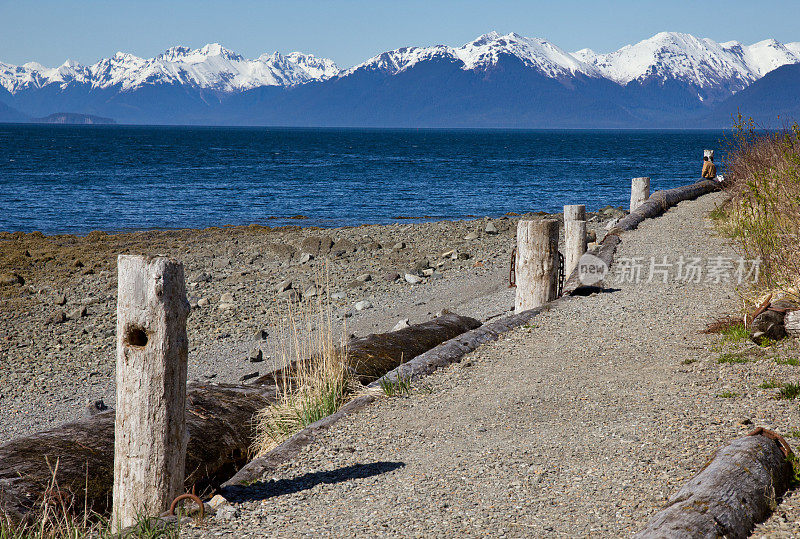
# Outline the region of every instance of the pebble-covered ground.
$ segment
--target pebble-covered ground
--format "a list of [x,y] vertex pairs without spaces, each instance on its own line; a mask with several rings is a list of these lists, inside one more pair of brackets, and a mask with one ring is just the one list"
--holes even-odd
[[[188,321],[190,379],[237,383],[242,377],[271,370],[278,351],[288,301],[324,289],[329,294],[338,333],[361,335],[392,330],[398,322],[407,318],[411,324],[427,321],[443,308],[482,319],[502,314],[513,306],[513,291],[507,288],[510,257],[518,216],[505,218],[324,229],[289,227],[271,229],[259,226],[112,234],[94,232],[84,237],[0,232],[0,442],[81,417],[88,403],[101,399],[111,407],[115,398],[116,255],[123,253],[168,255],[183,261],[192,311]],[[602,235],[606,221],[623,213],[608,207],[601,215],[591,214],[589,228]]]
[[[762,349],[751,343],[701,333],[708,323],[723,314],[737,313],[741,307],[732,282],[647,281],[647,271],[642,282],[620,282],[612,272],[606,292],[570,301],[535,318],[531,324],[473,352],[459,362],[417,383],[410,397],[383,398],[361,412],[340,421],[317,442],[252,487],[250,499],[227,506],[203,526],[183,529],[185,536],[278,537],[396,537],[511,536],[518,537],[613,537],[630,535],[641,528],[672,494],[707,462],[717,448],[761,425],[787,435],[800,434],[797,401],[777,398],[781,384],[800,381],[797,365],[800,351],[793,340]],[[638,230],[624,234],[616,261],[638,257],[676,263],[679,257],[736,256],[704,217],[720,200],[720,194],[681,204],[660,218],[644,222]],[[790,496],[758,533],[783,537],[800,535],[796,500]]]

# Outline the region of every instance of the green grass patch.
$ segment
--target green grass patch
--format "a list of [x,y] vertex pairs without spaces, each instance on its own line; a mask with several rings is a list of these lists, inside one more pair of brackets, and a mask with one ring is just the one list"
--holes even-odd
[[793,429],[792,429],[788,432],[788,436],[796,438],[800,438],[800,429],[796,428]]
[[693,358],[688,358],[681,361],[682,366],[683,365],[689,365],[697,361],[697,359]]
[[791,357],[784,358],[779,356],[774,358],[777,364],[781,365],[785,365],[798,366],[800,363],[797,358]]
[[405,377],[399,376],[394,380],[380,379],[380,386],[384,393],[389,397],[398,396],[409,396],[411,393],[411,382],[410,377]]
[[758,386],[759,388],[764,389],[772,389],[777,388],[781,386],[779,383],[774,380],[765,380],[763,383]]
[[736,353],[725,353],[720,355],[716,362],[723,364],[725,363],[730,364],[740,364],[747,363],[750,361],[748,358]]
[[734,398],[738,396],[738,393],[729,391],[723,391],[723,392],[717,395],[717,397],[724,398]]
[[780,389],[778,397],[780,399],[792,400],[800,397],[800,384],[794,383],[784,383]]
[[731,342],[738,342],[747,341],[749,338],[749,332],[743,323],[737,323],[739,324],[732,325],[725,328],[721,331],[724,340]]

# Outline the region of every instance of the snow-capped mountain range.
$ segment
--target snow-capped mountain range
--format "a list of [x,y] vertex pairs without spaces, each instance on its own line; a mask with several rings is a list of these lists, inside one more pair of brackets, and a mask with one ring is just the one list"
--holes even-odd
[[41,88],[51,84],[66,88],[70,83],[87,84],[94,88],[118,87],[124,91],[155,84],[180,84],[223,92],[235,92],[263,86],[290,86],[314,80],[324,80],[338,74],[340,70],[332,60],[295,52],[284,56],[280,53],[264,54],[253,60],[246,59],[214,42],[194,51],[186,47],[173,47],[154,58],[144,59],[131,54],[119,52],[90,66],[85,66],[69,60],[55,68],[48,68],[34,62],[18,66],[0,63],[0,84],[13,95],[21,90]]
[[[479,92],[475,89],[502,86],[513,103],[508,110],[525,111],[525,118],[539,110],[542,123],[545,118],[558,118],[554,109],[571,99],[584,108],[583,117],[591,119],[594,108],[608,112],[617,107],[623,107],[607,118],[629,118],[621,122],[665,120],[714,107],[781,66],[800,63],[800,42],[783,44],[771,39],[748,45],[733,41],[722,43],[681,33],[665,32],[604,55],[585,49],[570,53],[543,39],[490,32],[462,46],[405,47],[382,53],[348,69],[340,69],[332,60],[298,52],[265,54],[249,60],[215,43],[195,50],[176,46],[149,60],[122,52],[87,66],[70,61],[51,69],[34,62],[18,66],[0,63],[0,102],[24,114],[44,116],[53,112],[76,112],[105,115],[131,122],[198,123],[291,122],[293,108],[306,110],[310,101],[317,107],[317,116],[335,124],[345,121],[360,122],[352,111],[359,108],[372,119],[366,124],[381,124],[381,107],[414,107],[420,125],[448,123],[420,111],[431,104],[416,103],[422,84],[429,100],[450,99],[467,100],[460,107],[486,107],[492,96],[470,99],[454,91],[462,83],[465,92]],[[505,105],[495,106],[491,122],[477,108],[474,115],[494,126],[507,123],[498,115]],[[517,104],[515,93],[529,97]],[[566,101],[553,99],[563,91]],[[447,107],[436,106],[439,115]],[[559,114],[578,114],[570,109]],[[372,99],[371,111],[364,109]]]

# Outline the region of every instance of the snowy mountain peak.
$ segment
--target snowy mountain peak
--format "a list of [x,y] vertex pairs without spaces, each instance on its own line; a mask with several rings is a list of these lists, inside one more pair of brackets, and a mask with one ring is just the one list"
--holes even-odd
[[288,86],[334,77],[340,70],[332,60],[294,52],[285,56],[278,53],[263,55],[254,60],[249,60],[225,48],[218,43],[211,43],[195,50],[184,46],[173,46],[154,58],[144,59],[128,53],[118,52],[110,58],[105,58],[90,66],[84,66],[69,60],[57,68],[47,68],[37,63],[29,63],[19,67],[0,63],[0,85],[13,94],[22,90],[57,84],[63,88],[72,83],[87,84],[94,88],[118,87],[125,92],[146,85],[183,85],[223,92],[234,92],[262,86]]
[[600,75],[596,68],[580,60],[544,39],[524,37],[516,33],[502,35],[494,31],[480,36],[474,40],[458,48],[439,45],[424,48],[416,47],[404,47],[382,53],[352,68],[342,75],[345,76],[359,70],[378,70],[391,74],[399,73],[422,61],[438,59],[462,63],[462,69],[469,70],[485,69],[495,65],[505,56],[516,58],[528,67],[535,69],[547,76],[557,78],[580,73],[595,77]]
[[627,45],[612,53],[594,55],[579,51],[572,55],[577,59],[592,64],[602,75],[623,85],[636,81],[654,81],[660,83],[675,80],[692,85],[700,90],[699,100],[723,98],[742,89],[768,72],[782,65],[800,62],[800,53],[771,39],[748,46],[744,46],[735,41],[719,43],[707,38],[698,38],[689,34],[674,32],[662,32],[633,45]]

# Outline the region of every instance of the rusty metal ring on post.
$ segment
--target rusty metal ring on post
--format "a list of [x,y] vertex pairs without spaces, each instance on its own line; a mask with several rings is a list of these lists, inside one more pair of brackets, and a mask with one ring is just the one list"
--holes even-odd
[[772,440],[777,441],[782,451],[787,458],[793,458],[793,453],[791,448],[784,438],[778,433],[762,427],[755,428],[755,430],[748,434],[748,436],[752,436],[761,435]]
[[509,288],[513,288],[516,287],[515,263],[517,247],[513,246],[511,253],[511,258],[509,276]]
[[170,516],[174,516],[174,512],[177,505],[180,501],[187,499],[191,499],[198,505],[199,509],[200,517],[199,515],[200,520],[203,520],[205,516],[205,509],[204,504],[200,498],[196,495],[191,493],[186,493],[178,496],[174,499],[170,506],[169,513]]

